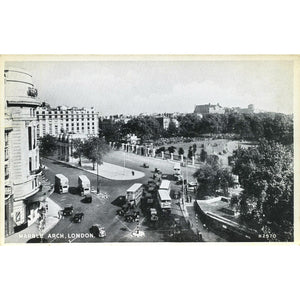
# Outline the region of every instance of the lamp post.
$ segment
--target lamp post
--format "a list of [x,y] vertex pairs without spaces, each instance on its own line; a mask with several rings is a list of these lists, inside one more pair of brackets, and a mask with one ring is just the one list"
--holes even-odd
[[123,167],[123,175],[125,175],[125,171],[126,159],[126,151],[124,151],[124,155],[123,164],[124,162]]
[[100,188],[99,184],[100,186],[99,177],[99,158],[98,160],[99,154],[99,144],[97,141],[97,154],[96,158],[97,170],[97,194],[101,193],[100,192]]
[[99,176],[98,165],[98,161],[97,163],[97,194],[101,193],[100,192],[99,181]]

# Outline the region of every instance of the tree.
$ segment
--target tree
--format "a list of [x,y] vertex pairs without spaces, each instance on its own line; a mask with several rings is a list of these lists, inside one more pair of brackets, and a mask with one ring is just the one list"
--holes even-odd
[[178,134],[178,128],[176,126],[175,122],[171,120],[168,127],[167,131],[167,135],[172,137],[173,136],[177,136]]
[[184,150],[181,146],[178,150],[178,154],[180,155],[184,155]]
[[115,123],[111,121],[111,122],[104,123],[104,121],[100,122],[100,126],[102,127],[101,134],[103,136],[104,136],[106,141],[109,142],[117,142],[122,140],[126,134],[124,132],[125,124],[123,120],[122,121],[116,122]]
[[48,156],[52,156],[57,148],[57,142],[56,138],[48,134],[39,139],[39,149],[40,155],[44,157]]
[[293,192],[294,188],[293,173],[293,156],[292,147],[285,146],[273,141],[262,140],[258,147],[246,149],[240,148],[234,153],[234,163],[233,172],[238,175],[242,186],[244,190],[241,196],[240,203],[240,212],[242,221],[250,225],[263,233],[270,232],[275,239],[281,241],[291,241],[293,238]]
[[150,116],[146,116],[144,117],[138,117],[131,119],[128,123],[124,125],[126,134],[127,133],[134,134],[142,139],[142,141],[151,139],[155,139],[159,138],[162,134],[163,130],[160,125],[159,123],[154,117]]
[[109,151],[109,147],[108,146],[105,142],[103,138],[95,137],[91,137],[85,141],[83,147],[83,155],[90,160],[93,164],[93,170],[95,170],[95,164],[102,164],[103,160],[103,156]]
[[205,162],[207,158],[208,154],[207,153],[204,149],[201,149],[200,157],[200,161],[203,162]]
[[75,158],[79,158],[79,166],[83,165],[82,164],[82,163],[81,159],[84,152],[84,143],[81,139],[77,138],[72,140],[73,146],[75,150],[73,153],[73,155]]
[[175,146],[170,146],[169,148],[168,146],[168,151],[170,154],[175,152],[176,148]]
[[197,151],[197,145],[194,143],[192,147],[193,147],[193,155],[195,155]]
[[95,163],[97,167],[97,193],[99,193],[99,176],[98,166],[103,163],[103,156],[109,151],[109,147],[108,146],[105,142],[103,138],[96,137],[92,137],[90,138],[84,142],[83,151],[84,156],[91,160],[93,164],[93,170],[95,170]]
[[156,150],[156,154],[158,154],[162,152],[166,152],[164,151],[166,150],[164,146],[161,147]]
[[199,197],[212,196],[216,195],[216,191],[221,188],[223,191],[224,195],[228,195],[228,188],[233,186],[233,178],[231,173],[228,169],[224,169],[217,165],[203,164],[193,175],[199,184],[199,187],[197,191]]
[[188,152],[188,158],[191,159],[192,159],[193,154],[193,150],[192,146],[190,146]]

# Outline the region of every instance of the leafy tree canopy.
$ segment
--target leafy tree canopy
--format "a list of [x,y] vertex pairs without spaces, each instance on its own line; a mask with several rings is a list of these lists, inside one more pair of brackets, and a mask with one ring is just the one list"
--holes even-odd
[[56,138],[48,134],[39,139],[39,147],[40,155],[44,157],[47,156],[52,156],[57,148],[57,142]]

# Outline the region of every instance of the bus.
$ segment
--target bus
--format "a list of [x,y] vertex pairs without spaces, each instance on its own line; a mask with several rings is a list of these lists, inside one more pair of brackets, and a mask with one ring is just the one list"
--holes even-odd
[[174,169],[174,175],[176,176],[181,175],[181,167],[179,162],[176,162],[174,165],[173,171]]
[[80,192],[81,196],[87,195],[90,194],[90,181],[86,175],[79,175],[78,178],[78,188]]
[[67,177],[66,177],[62,174],[56,174],[55,177],[55,191],[58,193],[68,193],[69,186],[69,182]]
[[171,209],[171,200],[169,192],[167,190],[163,190],[159,189],[158,192],[158,200],[160,207],[162,210],[163,211],[170,211]]
[[126,199],[130,204],[132,206],[137,206],[139,203],[142,197],[143,193],[143,184],[139,183],[134,183],[126,192]]
[[168,180],[162,180],[160,185],[159,190],[163,190],[168,191],[169,195],[170,193],[170,188],[171,182]]

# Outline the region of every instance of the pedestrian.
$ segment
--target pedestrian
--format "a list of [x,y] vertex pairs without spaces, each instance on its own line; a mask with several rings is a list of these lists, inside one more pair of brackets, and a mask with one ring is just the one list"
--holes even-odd
[[136,175],[135,174],[134,170],[133,172],[132,170],[132,176]]
[[62,218],[61,217],[61,211],[59,209],[58,214],[58,219]]
[[46,203],[46,210],[48,213],[48,203]]

